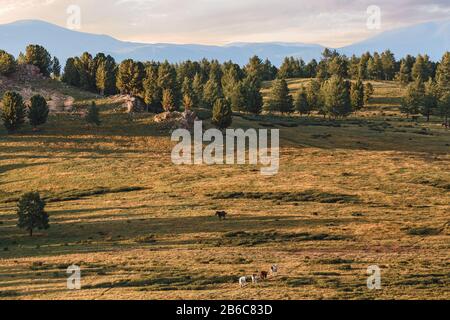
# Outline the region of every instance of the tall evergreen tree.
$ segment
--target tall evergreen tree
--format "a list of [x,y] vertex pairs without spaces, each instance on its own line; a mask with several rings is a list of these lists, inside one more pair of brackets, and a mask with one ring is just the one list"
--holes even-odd
[[28,117],[31,125],[35,128],[40,125],[42,125],[46,123],[48,118],[49,113],[49,109],[47,103],[47,102],[43,96],[39,95],[35,95],[31,98],[30,102],[31,101],[28,111]]
[[306,89],[306,93],[308,104],[311,108],[313,110],[318,110],[319,106],[320,94],[320,90],[321,86],[319,82],[315,80],[312,80],[309,84]]
[[368,105],[372,96],[373,96],[374,92],[374,90],[373,85],[369,82],[365,84],[364,91],[364,105]]
[[408,118],[410,115],[419,113],[421,107],[423,106],[425,93],[425,88],[422,80],[419,76],[413,83],[409,84],[406,90],[405,94],[402,99],[402,103],[400,109],[401,112],[406,114]]
[[133,61],[132,59],[127,59],[129,60],[125,60],[120,64],[117,75],[117,87],[121,93],[135,95],[141,93],[143,90],[143,80],[145,76],[145,69],[143,63]]
[[296,111],[300,113],[300,115],[309,114],[310,114],[311,110],[311,108],[308,102],[305,86],[304,88],[303,85],[297,93],[294,100],[294,107]]
[[109,55],[105,58],[98,62],[96,74],[96,86],[98,91],[103,95],[111,95],[116,93],[117,89],[116,90],[117,74],[117,66],[115,62],[114,58]]
[[144,98],[145,103],[150,106],[154,110],[160,110],[162,106],[161,104],[162,98],[162,91],[158,84],[158,65],[152,63],[152,64],[147,65],[146,70],[146,74],[145,78],[143,82]]
[[395,68],[396,62],[394,54],[389,50],[385,50],[381,55],[381,58],[383,73],[384,80],[393,80],[393,79],[395,75]]
[[8,91],[3,95],[2,104],[2,108],[0,114],[4,125],[9,133],[11,133],[15,131],[21,127],[25,120],[25,108],[22,97],[19,93]]
[[222,130],[228,128],[232,123],[232,111],[230,106],[226,99],[221,98],[217,100],[216,100],[214,104],[213,109],[212,124],[216,126],[218,128]]
[[274,81],[269,97],[265,106],[266,111],[270,112],[274,112],[289,113],[293,111],[293,97],[289,93],[289,89],[287,83],[284,79],[279,79]]
[[221,86],[215,79],[216,78],[212,77],[207,82],[204,87],[203,98],[204,103],[207,108],[212,109],[214,105],[214,104],[218,99],[223,98],[223,94]]
[[177,104],[176,104],[174,96],[171,90],[169,89],[165,89],[163,90],[162,99],[162,105],[163,109],[167,112],[171,112],[176,110],[177,108]]
[[411,78],[411,72],[406,62],[402,60],[399,72],[397,76],[397,80],[403,85],[407,85],[410,82]]
[[78,70],[76,66],[76,63],[74,58],[69,58],[67,61],[65,66],[63,75],[61,80],[67,84],[73,86],[78,87],[80,84],[80,76]]
[[364,87],[363,83],[359,78],[356,82],[351,84],[351,89],[350,94],[352,109],[355,111],[361,110],[364,106]]
[[440,96],[444,95],[450,91],[450,53],[448,50],[443,56],[437,68],[436,75],[437,89]]
[[51,72],[51,66],[52,60],[51,56],[47,50],[43,47],[39,45],[30,45],[26,47],[25,59],[26,63],[33,65],[39,68],[40,72],[45,76],[49,76]]
[[420,112],[423,116],[427,117],[427,121],[430,121],[430,117],[434,112],[437,108],[438,104],[438,92],[436,84],[432,78],[428,78],[430,79],[425,83],[424,92],[424,97],[423,104],[420,110]]
[[197,101],[197,106],[202,106],[204,105],[203,98],[203,91],[204,91],[202,79],[200,74],[198,73],[196,73],[194,77],[194,79],[192,83],[192,87],[196,102]]
[[61,73],[61,66],[58,58],[57,57],[53,57],[52,64],[52,74],[57,80],[60,77]]
[[33,230],[37,229],[41,230],[49,228],[49,219],[48,215],[45,211],[45,201],[41,199],[40,194],[36,192],[32,192],[23,195],[20,199],[18,203],[17,213],[18,217],[18,227],[26,230],[29,232],[30,238],[33,234]]
[[418,55],[414,64],[412,68],[412,76],[414,80],[415,80],[421,77],[422,81],[427,81],[430,76],[431,76],[431,72],[432,72],[430,63],[429,58],[427,55],[423,56],[422,55]]
[[440,97],[438,103],[438,108],[440,116],[444,119],[445,123],[448,124],[448,120],[450,116],[450,91],[445,91]]
[[85,119],[88,124],[95,124],[96,126],[100,126],[101,122],[98,108],[94,100],[88,108],[87,113]]
[[352,111],[349,90],[349,83],[342,78],[335,75],[325,82],[322,89],[323,101],[326,112],[329,116],[334,117],[344,117],[349,115]]
[[15,72],[17,68],[17,64],[14,58],[14,56],[2,50],[0,50],[0,75],[9,75]]
[[261,92],[260,82],[255,78],[248,76],[243,82],[243,86],[245,90],[245,110],[250,113],[257,114],[261,113],[263,105],[263,98]]

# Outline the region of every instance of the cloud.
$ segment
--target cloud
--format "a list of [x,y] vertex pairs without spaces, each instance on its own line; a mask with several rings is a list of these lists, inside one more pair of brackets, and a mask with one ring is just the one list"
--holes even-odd
[[[0,0],[0,23],[21,19],[41,19],[64,26],[67,17],[64,9],[70,4],[78,4],[82,11],[82,31],[107,34],[126,40],[153,42],[204,43],[224,43],[238,41],[286,41],[319,43],[332,46],[343,45],[372,36],[376,32],[422,22],[448,18],[450,11],[450,2],[446,0],[433,0],[425,2],[421,0],[399,0],[395,1],[381,0],[318,0],[312,1],[300,0],[173,0],[37,0]],[[381,30],[370,30],[366,27],[367,15],[366,8],[371,5],[380,6],[382,17]]]

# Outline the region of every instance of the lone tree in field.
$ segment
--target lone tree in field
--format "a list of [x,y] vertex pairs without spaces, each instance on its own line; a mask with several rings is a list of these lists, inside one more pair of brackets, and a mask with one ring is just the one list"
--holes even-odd
[[17,211],[18,217],[18,227],[26,230],[29,232],[30,238],[33,234],[33,230],[37,229],[41,230],[45,230],[49,228],[49,219],[48,214],[44,211],[45,205],[45,201],[41,199],[40,194],[36,192],[32,192],[23,195],[20,199],[18,203],[18,207]]
[[364,106],[364,87],[363,82],[359,79],[354,83],[352,83],[351,88],[350,94],[351,102],[352,107],[354,111],[361,110]]
[[31,102],[28,111],[28,117],[31,125],[32,125],[36,130],[37,126],[42,125],[46,123],[48,118],[49,110],[47,103],[47,102],[43,96],[39,95],[35,95],[31,98]]
[[289,113],[293,111],[293,98],[289,93],[289,89],[287,83],[284,79],[275,80],[268,100],[265,106],[266,111],[270,112],[274,112]]
[[17,63],[12,55],[2,50],[0,50],[0,75],[4,75],[6,76],[11,74],[15,72],[17,67]]
[[43,47],[39,45],[29,45],[26,49],[25,58],[25,62],[34,66],[38,67],[43,75],[48,77],[50,75],[52,67],[52,60],[51,56],[47,50]]
[[9,91],[4,94],[2,101],[1,117],[4,125],[9,133],[13,132],[20,128],[20,126],[24,123],[25,119],[25,108],[22,97],[19,93]]
[[311,110],[311,107],[308,102],[306,91],[305,87],[302,87],[298,92],[296,95],[294,105],[296,111],[297,111],[302,115],[306,114],[310,114]]
[[100,116],[99,115],[99,111],[95,102],[92,102],[88,109],[86,116],[86,120],[88,124],[94,124],[98,126],[101,124]]
[[232,123],[232,111],[231,107],[227,101],[227,100],[223,98],[219,99],[214,103],[212,121],[213,125],[222,130],[228,128]]

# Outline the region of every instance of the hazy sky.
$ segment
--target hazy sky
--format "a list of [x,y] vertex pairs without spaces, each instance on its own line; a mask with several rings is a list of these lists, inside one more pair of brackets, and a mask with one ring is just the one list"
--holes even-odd
[[[24,19],[40,19],[66,27],[68,18],[67,9],[70,5],[78,5],[81,10],[81,31],[93,33],[107,34],[123,40],[150,42],[221,44],[233,42],[251,42],[278,41],[315,43],[335,47],[346,45],[370,37],[381,31],[423,22],[450,18],[450,0],[317,0],[135,0],[0,0],[0,23],[6,23]],[[381,30],[371,30],[367,28],[367,8],[373,4],[381,9]]]

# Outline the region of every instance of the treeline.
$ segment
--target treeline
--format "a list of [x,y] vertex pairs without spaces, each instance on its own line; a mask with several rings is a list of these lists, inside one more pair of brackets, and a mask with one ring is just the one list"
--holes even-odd
[[[374,90],[370,83],[362,84],[366,80],[395,80],[407,86],[406,93],[402,101],[401,111],[407,114],[416,114],[420,112],[429,118],[433,114],[439,114],[444,117],[448,117],[450,107],[448,106],[450,63],[450,53],[446,52],[440,62],[433,62],[427,55],[407,56],[398,61],[389,49],[381,53],[366,53],[358,57],[354,55],[349,58],[333,50],[325,49],[319,62],[315,60],[306,63],[301,59],[291,57],[285,59],[279,70],[268,59],[264,61],[254,55],[244,67],[229,61],[221,64],[216,60],[187,61],[174,64],[167,62],[141,62],[130,59],[117,63],[112,56],[99,53],[94,56],[87,52],[78,57],[72,57],[67,60],[61,80],[70,85],[89,91],[107,95],[119,93],[140,96],[148,106],[149,110],[154,112],[178,110],[183,107],[187,109],[198,107],[213,109],[215,105],[221,105],[220,111],[228,113],[227,109],[258,114],[262,111],[288,113],[296,111],[302,114],[308,114],[313,111],[332,117],[346,116],[352,112],[359,110],[367,103]],[[14,57],[3,51],[0,52],[0,73],[7,74],[14,72],[15,66],[20,63],[32,64],[38,67],[44,75],[59,78],[61,71],[59,60],[53,58],[42,46],[29,45],[24,53],[15,61]],[[307,86],[301,88],[294,97],[290,96],[285,78],[314,78]],[[275,79],[268,99],[264,102],[261,93],[262,82]]]

